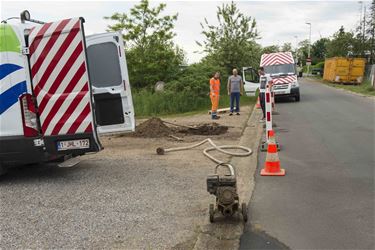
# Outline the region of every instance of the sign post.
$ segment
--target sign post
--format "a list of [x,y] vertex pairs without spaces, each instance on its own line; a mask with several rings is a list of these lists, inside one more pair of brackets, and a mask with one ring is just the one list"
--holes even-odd
[[312,61],[311,58],[306,58],[307,72],[307,74],[310,74],[310,66]]

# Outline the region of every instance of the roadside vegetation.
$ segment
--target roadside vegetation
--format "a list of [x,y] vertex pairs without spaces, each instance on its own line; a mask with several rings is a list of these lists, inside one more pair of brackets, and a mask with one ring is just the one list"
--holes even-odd
[[[133,90],[134,103],[137,116],[161,115],[206,110],[210,108],[209,89],[209,80],[216,71],[221,72],[221,96],[220,105],[228,107],[229,102],[226,92],[227,79],[233,68],[241,69],[249,66],[257,68],[262,54],[283,51],[292,51],[300,64],[305,65],[308,53],[309,41],[305,40],[299,42],[297,51],[290,43],[279,44],[263,47],[257,42],[260,37],[258,27],[255,19],[246,13],[242,13],[234,2],[220,4],[216,10],[217,24],[213,25],[206,19],[202,20],[200,29],[204,40],[196,41],[201,50],[196,53],[203,53],[204,57],[197,63],[191,64],[187,61],[185,53],[174,41],[175,34],[174,29],[179,13],[165,15],[166,3],[150,4],[149,0],[142,0],[128,11],[123,13],[117,12],[104,18],[111,21],[107,31],[122,31],[124,39],[130,80]],[[375,30],[375,0],[373,0],[368,15],[355,31],[347,31],[342,27],[330,37],[323,37],[312,44],[311,49],[313,68],[324,68],[324,58],[336,56],[363,56],[369,54],[369,60],[374,64],[375,50],[374,36]],[[160,81],[164,82],[164,89],[160,92],[155,92],[155,84]],[[254,98],[241,97],[242,105],[253,102]]]
[[[189,93],[176,93],[168,91],[161,93],[152,93],[143,89],[141,92],[137,92],[133,97],[135,105],[135,111],[138,117],[143,117],[164,115],[179,114],[189,113],[190,114],[196,113],[207,112],[211,108],[211,104],[208,95],[199,97],[193,94],[195,93],[187,94]],[[224,108],[229,107],[229,96],[225,93],[220,96],[220,103],[219,108]],[[241,96],[241,105],[252,105],[256,102],[256,97]]]
[[320,82],[333,87],[343,89],[357,93],[369,96],[375,96],[375,89],[371,84],[370,80],[364,80],[361,84],[357,85],[351,85],[334,83],[324,80],[323,80],[322,76],[312,76],[308,77],[319,81],[321,81]]
[[[210,109],[209,88],[209,80],[217,70],[221,73],[221,94],[220,107],[229,106],[229,99],[226,95],[226,86],[228,77],[234,67],[241,70],[243,66],[249,66],[258,67],[261,53],[261,46],[255,41],[259,38],[255,19],[240,12],[236,5],[232,2],[223,4],[217,8],[218,26],[210,25],[206,19],[202,20],[201,27],[204,40],[197,42],[205,55],[200,62],[189,65],[183,51],[173,40],[175,36],[174,26],[179,14],[163,15],[166,6],[163,2],[155,7],[151,7],[149,0],[142,0],[126,13],[116,13],[104,18],[113,22],[108,28],[109,31],[122,31],[123,37],[126,42],[126,53],[130,79],[133,89],[133,96],[136,115],[140,116],[161,115],[206,110]],[[154,88],[158,81],[165,82],[164,91],[156,92]],[[245,105],[253,102],[254,98],[248,97],[243,97],[240,104]]]
[[375,90],[373,86],[371,84],[369,80],[367,80],[362,83],[363,84],[357,85],[347,85],[332,83],[325,81],[323,82],[330,86],[332,86],[336,88],[339,88],[351,91],[357,93],[363,94],[364,95],[375,96]]

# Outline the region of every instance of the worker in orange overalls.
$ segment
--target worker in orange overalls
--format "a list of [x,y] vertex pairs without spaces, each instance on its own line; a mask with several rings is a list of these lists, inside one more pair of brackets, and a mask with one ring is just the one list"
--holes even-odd
[[217,115],[218,105],[219,105],[220,89],[220,73],[218,72],[216,72],[212,78],[210,80],[210,97],[212,105],[211,112],[211,118],[214,120],[218,119],[221,117]]

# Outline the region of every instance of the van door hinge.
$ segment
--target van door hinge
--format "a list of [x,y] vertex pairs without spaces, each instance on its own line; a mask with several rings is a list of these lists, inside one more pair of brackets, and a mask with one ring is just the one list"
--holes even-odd
[[23,47],[22,50],[22,54],[25,55],[29,55],[29,47]]

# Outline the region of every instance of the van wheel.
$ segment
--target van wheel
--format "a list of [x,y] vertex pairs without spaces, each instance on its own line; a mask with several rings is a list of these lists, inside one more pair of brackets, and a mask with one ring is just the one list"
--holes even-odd
[[7,168],[3,165],[0,163],[0,176],[1,176],[7,173]]
[[299,94],[295,96],[295,101],[298,102],[300,101],[300,94]]

